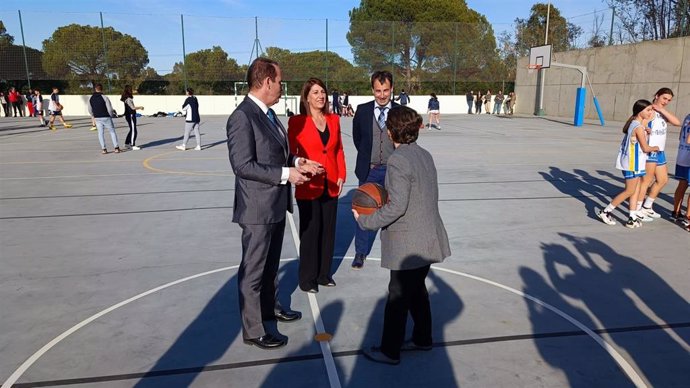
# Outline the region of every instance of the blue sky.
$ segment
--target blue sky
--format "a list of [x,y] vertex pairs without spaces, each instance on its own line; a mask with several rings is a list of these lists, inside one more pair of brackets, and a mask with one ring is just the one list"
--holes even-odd
[[[184,14],[185,49],[187,53],[219,45],[241,64],[248,62],[254,45],[254,17],[258,17],[259,41],[262,47],[275,46],[296,51],[326,50],[326,19],[328,19],[328,49],[349,60],[353,60],[345,35],[349,27],[348,11],[359,5],[360,0],[294,0],[286,1],[272,0],[145,0],[62,0],[57,11],[46,4],[13,0],[4,0],[0,16],[10,34],[14,36],[16,44],[21,44],[21,34],[17,9],[21,10],[26,46],[40,49],[43,40],[49,37],[57,27],[73,23],[93,25],[101,25],[99,12],[103,12],[104,25],[134,36],[140,40],[149,53],[150,65],[161,74],[169,74],[174,63],[181,61],[182,51],[181,14]],[[486,17],[492,25],[496,34],[504,30],[513,31],[514,18],[526,18],[534,2],[510,0],[466,0],[468,6]],[[582,27],[585,32],[591,31],[596,10],[608,26],[611,14],[604,0],[559,0],[552,3],[570,21]]]

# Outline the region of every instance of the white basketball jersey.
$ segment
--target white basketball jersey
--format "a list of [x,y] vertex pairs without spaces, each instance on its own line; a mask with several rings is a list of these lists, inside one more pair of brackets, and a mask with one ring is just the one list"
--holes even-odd
[[655,146],[659,147],[659,151],[664,151],[666,142],[667,130],[667,125],[666,121],[662,115],[658,112],[654,112],[656,116],[650,121],[648,125],[651,130],[649,137],[649,144],[651,147]]
[[628,133],[624,135],[616,161],[616,168],[620,170],[629,171],[644,171],[647,158],[647,154],[643,152],[635,135],[635,129],[641,125],[640,121],[633,120],[628,127]]

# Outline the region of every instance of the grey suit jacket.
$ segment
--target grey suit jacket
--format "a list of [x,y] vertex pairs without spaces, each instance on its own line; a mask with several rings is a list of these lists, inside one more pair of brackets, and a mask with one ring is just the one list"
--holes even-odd
[[440,262],[451,254],[447,234],[438,210],[438,187],[437,172],[431,154],[415,143],[401,144],[393,153],[388,160],[385,182],[390,201],[370,216],[360,215],[358,222],[362,228],[372,230],[383,228],[381,235],[382,267],[394,270],[405,270],[418,268],[433,263]]
[[280,181],[283,167],[294,166],[294,156],[289,153],[286,130],[278,123],[284,137],[276,129],[257,104],[247,97],[243,101],[228,119],[226,127],[229,158],[235,177],[235,192],[233,212],[233,222],[245,224],[269,224],[284,221],[286,210],[292,212],[292,192],[290,183],[281,186]]

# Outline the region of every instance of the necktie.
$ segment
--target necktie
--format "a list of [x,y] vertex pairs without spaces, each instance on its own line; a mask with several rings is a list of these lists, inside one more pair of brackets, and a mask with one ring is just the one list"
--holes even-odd
[[270,108],[269,108],[267,112],[267,115],[269,119],[273,124],[275,128],[278,132],[283,139],[285,136],[279,126],[277,117],[274,111]]
[[276,126],[278,126],[277,122],[277,118],[274,111],[270,108],[269,108],[267,112],[267,115],[271,122]]
[[388,107],[379,107],[379,111],[380,111],[377,121],[378,124],[380,129],[386,128],[385,127],[386,116],[385,114]]

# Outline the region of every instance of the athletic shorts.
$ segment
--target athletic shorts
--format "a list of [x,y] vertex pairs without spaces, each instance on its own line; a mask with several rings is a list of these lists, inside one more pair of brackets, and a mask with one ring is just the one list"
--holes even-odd
[[684,180],[690,182],[690,167],[686,166],[681,166],[677,164],[676,163],[675,172],[675,177],[680,180]]
[[441,111],[437,110],[430,110],[429,113],[432,114],[437,114]]
[[50,111],[50,115],[57,116],[58,116],[62,115],[61,111]]
[[627,171],[623,170],[622,173],[624,178],[627,179],[631,179],[645,176],[645,170],[635,171]]
[[650,152],[647,159],[646,163],[655,163],[659,166],[663,166],[667,164],[667,162],[664,151],[660,151],[656,152]]

